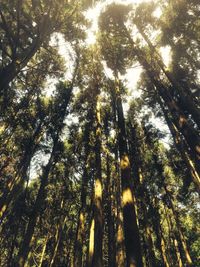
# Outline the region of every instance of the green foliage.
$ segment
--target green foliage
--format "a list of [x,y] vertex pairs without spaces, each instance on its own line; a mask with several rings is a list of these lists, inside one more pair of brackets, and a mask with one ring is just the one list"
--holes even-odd
[[[177,249],[174,244],[176,238],[183,265],[187,264],[181,233],[195,266],[199,266],[200,249],[199,236],[199,197],[191,175],[191,170],[187,160],[194,165],[190,155],[191,150],[184,138],[185,128],[183,133],[177,127],[187,119],[190,131],[198,131],[198,126],[187,105],[181,102],[181,94],[176,87],[177,83],[183,88],[185,95],[190,96],[194,107],[198,107],[199,73],[199,4],[197,0],[158,1],[144,2],[138,5],[124,5],[117,3],[106,5],[101,1],[57,0],[1,0],[0,7],[0,135],[0,266],[19,266],[20,251],[31,249],[25,260],[28,266],[61,266],[73,266],[80,224],[83,223],[82,242],[78,248],[78,255],[82,255],[83,266],[87,266],[91,223],[94,213],[95,182],[97,178],[97,170],[100,165],[103,197],[102,204],[104,225],[103,230],[103,264],[108,267],[112,257],[120,251],[125,254],[123,231],[119,239],[119,228],[123,229],[121,213],[123,206],[120,199],[125,196],[122,190],[119,152],[120,142],[128,144],[127,156],[130,160],[131,176],[135,198],[134,202],[139,228],[143,259],[147,267],[165,266],[162,253],[163,241],[165,245],[165,254],[170,266],[177,266]],[[130,99],[128,87],[123,77],[134,63],[139,63],[144,70],[134,90],[141,91],[141,96]],[[89,9],[97,5],[103,6],[98,22],[97,42],[93,45],[86,43],[87,32],[91,26],[85,15]],[[168,45],[172,56],[170,65],[166,69],[173,77],[175,83],[171,82],[161,66],[162,58],[159,54],[159,48]],[[169,99],[169,106],[155,86],[159,84],[162,88],[164,96]],[[177,125],[174,116],[178,111],[177,106],[182,112]],[[58,36],[63,36],[64,44],[53,42]],[[113,72],[108,79],[105,64]],[[121,117],[126,127],[118,127]],[[68,60],[61,52],[69,51]],[[162,10],[160,17],[155,15],[156,10]],[[174,125],[175,133],[171,130],[170,125]],[[128,111],[123,112],[124,106],[128,107]],[[163,125],[168,126],[169,130],[164,130]],[[84,221],[79,215],[84,213]],[[31,239],[27,245],[27,235]],[[111,247],[114,255],[109,254]],[[100,151],[97,159],[97,147]],[[128,201],[132,201],[128,194]],[[65,46],[66,50],[59,49]]]

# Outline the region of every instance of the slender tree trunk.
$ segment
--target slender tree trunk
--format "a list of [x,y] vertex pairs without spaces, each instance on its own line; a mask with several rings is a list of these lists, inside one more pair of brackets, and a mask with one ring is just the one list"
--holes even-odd
[[192,116],[192,117],[197,124],[200,129],[200,111],[198,107],[197,108],[194,101],[186,89],[181,86],[175,79],[172,74],[172,73],[169,72],[163,62],[160,55],[158,53],[148,37],[139,25],[137,22],[136,25],[140,33],[149,46],[153,55],[153,57],[160,68],[166,76],[169,81],[172,85],[175,90],[179,93],[181,104],[183,105],[184,109],[188,111]]
[[94,255],[94,236],[95,222],[93,217],[95,216],[92,216],[92,219],[90,224],[89,239],[88,257],[87,264],[85,267],[94,267],[92,266],[92,262]]
[[168,111],[165,109],[161,100],[159,100],[159,103],[161,107],[164,114],[165,118],[166,121],[173,138],[174,142],[184,161],[190,174],[190,176],[195,185],[198,192],[200,192],[200,177],[198,173],[198,171],[195,167],[194,163],[190,156],[188,147],[183,138],[180,134],[176,126],[173,122],[169,117]]
[[161,252],[164,264],[165,267],[170,267],[167,257],[166,252],[166,248],[165,241],[161,232]]
[[164,188],[170,202],[170,204],[173,214],[176,224],[179,236],[179,238],[181,242],[185,256],[187,263],[188,266],[193,266],[193,262],[190,255],[189,250],[187,246],[187,245],[183,232],[181,228],[181,225],[179,217],[174,205],[171,195],[165,184]]
[[85,234],[85,230],[86,224],[85,226],[86,214],[86,203],[87,185],[87,176],[88,174],[86,168],[88,167],[86,166],[84,171],[83,178],[82,186],[81,199],[81,207],[79,211],[79,215],[77,229],[75,245],[74,250],[74,267],[80,267],[82,266],[83,258],[83,246]]
[[173,240],[176,253],[177,259],[178,267],[183,267],[183,265],[180,252],[179,249],[178,242],[176,238],[175,239],[175,235],[173,239]]
[[161,255],[162,262],[162,266],[166,267],[170,267],[170,265],[167,256],[166,251],[166,247],[164,238],[163,238],[161,225],[160,218],[161,220],[159,212],[157,209],[159,209],[156,207],[149,201],[150,206],[152,213],[153,226],[155,234],[156,234],[157,240],[156,245],[157,243],[157,247]]
[[142,259],[140,243],[139,232],[137,222],[135,207],[133,191],[133,179],[131,176],[131,169],[128,152],[127,145],[125,125],[122,103],[120,95],[120,87],[118,78],[116,73],[115,78],[116,94],[117,98],[116,101],[117,107],[118,129],[119,133],[118,134],[118,139],[120,159],[121,180],[122,188],[122,200],[124,228],[125,240],[126,253],[127,267],[143,267]]
[[[124,230],[123,225],[124,225],[123,221],[122,194],[122,190],[120,178],[119,156],[118,139],[117,135],[115,138],[114,155],[115,153],[114,164],[115,168],[114,169],[114,175],[115,179],[113,179],[113,193],[115,197],[114,197],[113,201],[114,215],[115,219],[114,219],[116,227],[115,226],[116,236],[116,256],[115,261],[116,266],[120,267],[124,267],[126,263],[125,246]],[[116,93],[114,89],[113,91],[111,91],[112,110],[113,116],[113,126],[116,133],[117,133],[118,129],[117,121],[116,100]]]
[[123,222],[122,203],[121,195],[122,193],[119,174],[120,170],[119,171],[118,154],[117,147],[116,145],[115,154],[115,171],[116,183],[113,184],[113,189],[115,194],[114,205],[114,209],[116,225],[116,266],[119,267],[124,267],[125,265],[126,260],[125,253],[125,242],[124,235]]
[[39,213],[44,202],[45,198],[45,190],[48,183],[48,179],[52,166],[54,162],[55,153],[57,146],[58,140],[58,136],[54,142],[54,146],[51,153],[51,156],[48,163],[45,168],[43,173],[39,190],[36,199],[33,209],[30,216],[27,228],[22,245],[20,249],[19,248],[18,259],[18,265],[19,267],[23,267],[25,266],[28,255],[31,249],[31,241],[33,237],[34,231]]
[[198,134],[194,128],[189,124],[188,120],[182,112],[178,107],[175,102],[169,94],[167,94],[166,90],[167,89],[162,86],[161,88],[161,84],[156,81],[154,81],[156,85],[158,91],[168,108],[172,116],[172,118],[177,128],[182,134],[184,136],[187,143],[190,148],[190,154],[194,161],[197,167],[196,167],[199,173],[200,155],[200,138]]
[[11,202],[17,198],[21,191],[26,180],[27,171],[30,165],[31,160],[39,143],[42,136],[43,131],[42,130],[43,123],[41,121],[40,123],[36,128],[34,133],[28,145],[27,146],[22,159],[20,163],[18,172],[16,173],[14,178],[8,182],[7,188],[6,189],[0,199],[0,219],[2,220],[3,217],[5,213]]
[[81,267],[83,262],[83,247],[85,235],[86,234],[85,230],[86,224],[85,225],[86,215],[86,204],[88,180],[89,176],[88,172],[89,164],[89,156],[90,150],[89,146],[90,138],[90,133],[92,121],[90,121],[90,122],[85,128],[84,138],[85,146],[85,165],[83,173],[82,181],[81,198],[81,206],[79,212],[78,218],[78,222],[74,250],[74,267]]
[[166,218],[169,232],[169,236],[172,242],[173,243],[169,245],[174,247],[174,248],[177,260],[177,261],[173,263],[175,264],[176,262],[178,263],[178,267],[183,267],[183,264],[180,251],[178,242],[176,236],[175,230],[173,226],[172,220],[171,219],[171,215],[167,209],[166,210],[165,203],[163,203],[164,207],[165,216]]
[[39,263],[38,267],[42,267],[43,262],[44,260],[46,248],[49,237],[48,235],[47,235],[43,245],[42,251]]
[[[54,264],[58,250],[58,249],[62,235],[63,231],[65,225],[67,220],[67,215],[60,223],[57,227],[56,231],[55,240],[55,244],[52,255],[49,266],[50,267],[54,266]],[[62,207],[62,202],[61,205]]]
[[106,210],[108,229],[108,266],[111,267],[116,267],[115,259],[116,257],[116,253],[115,240],[114,223],[112,211],[113,204],[112,202],[112,198],[113,194],[111,186],[111,177],[110,164],[111,164],[108,153],[107,152],[106,161],[106,172],[107,176],[106,187],[105,192],[106,190]]
[[[154,246],[152,237],[152,233],[150,225],[148,221],[148,217],[147,210],[148,204],[145,196],[147,191],[143,183],[145,179],[144,180],[142,169],[143,166],[141,165],[142,159],[143,158],[142,153],[143,153],[142,148],[144,145],[144,143],[139,142],[139,140],[141,133],[138,132],[138,126],[136,122],[133,127],[132,123],[134,122],[129,122],[129,144],[131,159],[131,164],[133,165],[133,169],[134,171],[137,175],[137,184],[138,188],[137,191],[139,191],[138,204],[141,209],[142,214],[143,216],[143,220],[141,223],[144,229],[144,246],[146,257],[145,255],[147,266],[152,267],[156,267],[157,265],[156,257],[154,251]],[[142,140],[144,140],[144,134],[142,131]]]
[[16,230],[14,234],[10,249],[8,256],[7,265],[8,266],[12,265],[13,261],[13,253],[15,248],[17,236],[19,227],[19,221],[18,224],[16,228]]
[[145,233],[146,239],[145,240],[147,243],[147,251],[149,266],[151,267],[155,267],[157,266],[156,259],[154,251],[154,247],[153,243],[151,230],[147,222],[146,223],[145,229]]
[[161,96],[164,101],[165,104],[168,108],[175,123],[177,128],[184,137],[187,143],[190,148],[190,154],[194,161],[196,165],[196,168],[199,169],[200,163],[200,138],[198,133],[195,128],[191,125],[190,124],[187,118],[171,95],[171,94],[168,88],[162,84],[161,80],[160,82],[158,71],[157,71],[151,67],[151,66],[146,59],[146,56],[142,50],[136,46],[129,33],[124,24],[123,27],[127,37],[132,45],[133,51],[136,55],[141,65],[143,66],[152,82],[155,86],[159,95]]
[[103,237],[103,219],[102,196],[102,181],[101,158],[101,128],[100,105],[100,98],[99,94],[97,94],[96,99],[96,117],[95,138],[96,138],[95,143],[95,161],[96,171],[95,176],[94,187],[93,216],[94,216],[92,220],[90,232],[90,250],[89,248],[90,259],[89,263],[90,263],[89,267],[102,267],[103,265],[102,247]]

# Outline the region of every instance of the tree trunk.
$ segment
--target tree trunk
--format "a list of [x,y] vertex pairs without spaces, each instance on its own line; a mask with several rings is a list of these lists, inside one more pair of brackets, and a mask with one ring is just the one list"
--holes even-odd
[[171,218],[171,215],[167,209],[166,210],[165,203],[163,203],[164,207],[165,215],[166,218],[169,231],[169,238],[170,236],[172,243],[173,241],[172,246],[174,246],[174,248],[177,260],[177,261],[173,263],[175,264],[176,262],[178,263],[178,267],[183,267],[183,264],[180,251],[179,245],[176,237],[176,233],[174,228],[173,225]]
[[30,165],[31,160],[39,143],[42,136],[43,132],[42,128],[43,124],[41,121],[38,126],[37,126],[33,135],[30,141],[27,146],[21,161],[19,167],[18,171],[13,179],[9,181],[7,187],[2,196],[0,200],[0,218],[2,222],[2,220],[7,209],[12,201],[16,199],[19,195],[24,184],[26,180],[27,171]]
[[[156,259],[154,251],[154,247],[153,242],[151,230],[149,226],[147,221],[145,222],[146,225],[144,226],[145,228],[145,238],[146,236],[145,240],[147,244],[147,253],[149,265],[149,267],[155,267],[157,266]],[[145,220],[145,218],[143,219]],[[146,214],[146,211],[145,212]],[[147,220],[147,217],[146,219]]]
[[161,96],[164,101],[165,105],[167,106],[177,128],[184,137],[187,143],[190,148],[190,154],[194,161],[196,165],[196,168],[199,169],[200,163],[200,138],[198,133],[195,128],[191,125],[190,124],[187,118],[171,95],[171,94],[168,88],[162,84],[161,80],[160,82],[158,71],[152,68],[152,67],[148,62],[145,54],[140,48],[136,47],[136,46],[124,24],[123,28],[129,41],[132,46],[133,51],[137,57],[139,62],[143,66],[152,82],[155,86],[159,95]]
[[[170,267],[167,256],[166,251],[165,241],[162,234],[162,231],[160,219],[161,219],[160,216],[158,209],[158,207],[153,206],[151,202],[149,200],[149,203],[152,213],[153,226],[155,234],[156,234],[157,240],[156,245],[157,243],[157,247],[161,255],[162,262],[162,266],[166,267]],[[156,199],[155,202],[157,201]]]
[[116,266],[119,267],[124,267],[126,259],[125,258],[125,244],[124,235],[123,222],[122,205],[122,201],[121,196],[122,192],[121,188],[119,172],[118,154],[118,150],[116,145],[115,152],[115,172],[114,174],[116,178],[116,183],[113,184],[113,189],[115,193],[114,205],[114,209],[116,226]]
[[149,46],[151,51],[153,55],[152,56],[155,60],[155,61],[166,76],[169,81],[172,85],[175,90],[179,93],[181,104],[183,105],[184,109],[188,111],[192,116],[192,117],[197,124],[200,129],[200,112],[199,108],[195,106],[195,103],[190,95],[185,88],[182,87],[175,79],[172,74],[166,68],[166,67],[163,62],[160,55],[158,53],[148,37],[139,25],[137,22],[136,25],[140,33]]
[[[63,230],[67,220],[67,215],[60,223],[57,227],[56,231],[55,240],[55,244],[52,256],[50,262],[49,267],[55,266],[54,265],[55,260],[58,250],[58,249],[62,235]],[[62,207],[62,203],[63,203],[62,201],[61,205]]]
[[170,194],[169,190],[168,190],[166,185],[165,184],[164,188],[170,202],[170,204],[173,214],[176,224],[179,236],[185,256],[187,263],[188,266],[193,266],[193,262],[190,255],[189,250],[187,246],[187,245],[183,232],[181,228],[181,225],[179,217],[174,205],[171,194]]
[[38,267],[42,267],[42,265],[44,260],[46,248],[49,236],[47,235],[45,240],[44,243],[41,255],[40,260]]
[[[87,184],[86,180],[89,178],[87,176],[88,174],[86,170],[84,170],[82,187],[81,198],[81,206],[79,212],[78,222],[77,229],[75,244],[74,249],[74,267],[80,267],[82,266],[83,258],[83,247],[85,235],[85,230],[86,224],[85,226],[86,214],[86,200],[87,188]],[[85,169],[87,168],[86,166]]]
[[106,190],[106,213],[108,228],[108,266],[111,267],[116,267],[116,261],[115,263],[116,253],[115,240],[114,223],[112,211],[113,204],[112,201],[113,192],[112,191],[111,179],[111,174],[110,167],[111,161],[110,161],[108,153],[107,152],[106,159],[106,176],[107,176],[105,192]]
[[169,116],[168,112],[164,107],[161,100],[159,100],[159,103],[161,107],[164,114],[165,118],[166,121],[173,138],[174,142],[184,161],[190,174],[190,176],[195,185],[198,192],[200,192],[200,177],[197,170],[196,169],[194,163],[191,158],[189,154],[189,150],[187,145],[180,134],[177,128],[173,122],[172,119],[169,118]]
[[93,212],[93,216],[94,216],[92,220],[90,232],[90,250],[89,248],[90,259],[89,263],[90,263],[89,267],[102,267],[103,265],[102,247],[103,237],[103,219],[102,196],[102,181],[101,158],[101,128],[100,105],[100,99],[99,94],[97,94],[96,99],[96,117],[95,138],[96,138],[95,143],[95,166],[96,168],[94,186],[94,191]]
[[86,215],[86,204],[88,180],[89,178],[88,170],[90,162],[89,163],[90,146],[89,148],[90,137],[90,133],[92,121],[90,121],[85,127],[84,139],[85,145],[85,165],[82,178],[81,199],[81,206],[79,212],[78,218],[78,222],[74,250],[74,267],[81,267],[83,262],[83,247],[85,235],[85,231],[86,223],[85,225]]
[[89,243],[88,254],[87,265],[84,267],[93,267],[92,262],[94,255],[94,234],[95,222],[93,217],[95,216],[93,214],[92,219],[90,224],[89,239]]
[[175,239],[175,235],[173,239],[173,240],[176,253],[177,259],[178,267],[183,267],[183,265],[180,252],[179,249],[178,242],[176,238]]
[[48,183],[48,179],[52,166],[54,163],[55,153],[57,146],[58,140],[58,136],[57,138],[54,142],[54,146],[52,150],[50,159],[43,172],[43,173],[39,190],[36,199],[33,209],[30,216],[27,228],[22,245],[18,253],[18,265],[19,267],[23,267],[25,266],[28,255],[31,249],[31,241],[33,237],[34,231],[39,214],[44,203],[45,197],[45,190]]
[[126,136],[125,124],[122,103],[120,93],[120,87],[118,78],[116,73],[115,77],[116,95],[117,99],[116,100],[117,107],[118,129],[118,139],[120,159],[121,180],[122,188],[122,199],[123,217],[124,225],[125,243],[126,253],[127,267],[143,267],[141,252],[139,233],[137,222],[135,207],[133,191],[133,179],[131,176],[131,169],[128,152]]

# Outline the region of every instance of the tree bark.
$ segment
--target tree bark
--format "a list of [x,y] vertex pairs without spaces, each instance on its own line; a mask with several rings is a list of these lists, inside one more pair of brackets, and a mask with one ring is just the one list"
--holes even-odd
[[[55,240],[55,244],[54,248],[50,262],[49,267],[55,266],[54,265],[55,260],[58,250],[58,249],[62,235],[63,231],[65,225],[67,220],[67,215],[60,223],[57,227],[56,231]],[[62,202],[61,205],[62,207]]]
[[74,251],[74,267],[80,267],[82,266],[83,258],[83,245],[85,236],[85,232],[86,222],[85,223],[86,217],[86,207],[87,189],[89,177],[88,170],[90,162],[89,156],[90,152],[89,141],[90,143],[90,134],[92,121],[90,121],[85,127],[84,137],[85,157],[85,164],[82,178],[81,199],[81,205],[78,216],[78,221]]
[[117,96],[116,103],[117,107],[118,129],[118,138],[120,161],[121,178],[122,190],[122,200],[123,216],[124,226],[125,242],[127,267],[143,267],[142,259],[140,241],[136,215],[134,199],[133,190],[133,179],[131,176],[131,169],[128,152],[124,117],[122,103],[120,93],[120,86],[117,74],[115,74],[116,98]]
[[178,130],[176,126],[173,122],[169,117],[168,111],[165,108],[161,100],[160,98],[159,103],[161,107],[166,121],[178,151],[179,151],[186,165],[190,175],[192,181],[193,181],[198,192],[200,192],[200,177],[198,173],[198,171],[195,167],[195,165],[190,155],[189,149],[183,138]]
[[27,228],[22,245],[18,253],[18,265],[19,267],[23,267],[25,266],[28,255],[31,249],[31,243],[33,236],[38,216],[44,203],[45,197],[45,190],[48,183],[48,178],[55,159],[55,153],[57,146],[58,140],[58,136],[56,141],[55,139],[53,150],[52,148],[52,150],[50,158],[48,163],[44,169],[39,190],[36,199],[33,209],[30,216]]
[[105,192],[106,190],[106,204],[105,202],[106,208],[106,213],[108,228],[108,266],[111,267],[116,267],[116,263],[115,260],[116,256],[115,237],[114,221],[113,218],[112,209],[113,205],[112,200],[113,195],[111,181],[111,174],[110,167],[111,161],[110,161],[108,153],[107,152],[106,159],[106,176],[107,176]]
[[27,146],[18,168],[18,172],[16,173],[14,178],[9,181],[7,187],[4,192],[1,198],[0,199],[0,218],[2,222],[3,217],[11,202],[18,197],[24,184],[26,180],[27,171],[30,165],[31,160],[39,143],[42,136],[43,130],[42,128],[43,124],[41,121],[38,126],[36,128],[34,133]]
[[169,81],[173,87],[179,94],[181,103],[185,110],[186,110],[191,114],[193,119],[197,124],[200,129],[200,112],[199,108],[195,105],[195,103],[190,95],[185,88],[183,88],[181,84],[176,81],[172,74],[172,73],[169,72],[163,62],[160,55],[158,53],[148,37],[138,23],[136,23],[136,25],[140,33],[144,39],[147,43],[152,53],[152,56],[157,64],[166,76]]
[[44,241],[44,245],[43,246],[41,255],[38,267],[42,267],[42,265],[44,260],[46,248],[49,236],[47,235]]
[[173,214],[176,224],[179,236],[185,256],[187,263],[188,266],[193,266],[193,262],[189,252],[185,238],[185,237],[181,228],[181,225],[179,217],[174,205],[171,194],[170,194],[169,190],[168,190],[166,185],[164,185],[164,187],[167,197],[168,195],[168,199],[170,202],[170,206],[173,213]]
[[102,267],[103,265],[102,247],[103,237],[103,218],[102,195],[102,189],[103,191],[102,182],[101,157],[101,125],[100,102],[100,98],[99,93],[97,93],[96,100],[96,116],[95,139],[95,166],[96,168],[94,184],[94,189],[93,212],[93,218],[91,224],[90,234],[89,257],[89,267]]
[[158,93],[164,101],[165,105],[167,106],[177,128],[184,137],[187,143],[190,148],[190,154],[194,161],[196,165],[196,168],[199,169],[200,163],[200,139],[199,134],[196,130],[189,122],[187,118],[178,105],[178,104],[173,98],[168,88],[162,84],[161,80],[160,82],[158,71],[152,68],[150,64],[148,62],[145,54],[140,48],[136,47],[136,46],[129,33],[125,25],[123,23],[123,29],[129,41],[132,46],[133,51],[137,57],[139,62],[143,66],[152,82],[155,86],[157,90]]

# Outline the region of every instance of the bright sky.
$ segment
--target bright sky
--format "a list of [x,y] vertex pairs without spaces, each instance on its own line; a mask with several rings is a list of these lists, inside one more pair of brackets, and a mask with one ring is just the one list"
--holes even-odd
[[[87,41],[88,45],[93,44],[96,42],[96,34],[98,30],[98,18],[101,12],[105,7],[106,6],[112,3],[133,4],[139,4],[143,2],[149,2],[152,0],[114,0],[107,0],[105,1],[101,1],[94,7],[89,9],[86,13],[86,18],[91,21],[92,26],[91,27],[87,32]],[[126,84],[130,91],[130,98],[133,97],[137,97],[141,94],[140,93],[136,88],[137,83],[139,80],[142,69],[141,67],[135,67],[128,69],[126,74],[123,78],[127,81]],[[161,55],[166,66],[168,66],[170,62],[170,48],[168,47],[163,47],[160,51]],[[106,64],[104,64],[105,74],[106,72],[107,76],[112,77],[112,72],[106,66]],[[162,14],[159,8],[154,12],[154,16],[158,17]]]
[[[91,27],[87,31],[87,36],[86,42],[89,46],[96,42],[96,35],[98,31],[98,18],[102,10],[108,5],[112,3],[133,4],[139,4],[143,2],[149,2],[152,0],[105,0],[101,1],[92,8],[89,9],[85,14],[86,18],[91,22]],[[133,66],[132,68],[128,69],[126,75],[120,78],[125,79],[126,84],[130,91],[130,97],[139,97],[140,93],[136,88],[137,83],[139,80],[142,69],[141,67],[137,67]],[[74,71],[69,67],[73,64],[67,64],[69,62],[73,62],[72,58],[71,58],[73,54],[72,50],[67,42],[65,42],[64,38],[60,34],[52,38],[52,43],[56,43],[54,39],[57,39],[59,45],[58,48],[59,52],[66,61],[66,68],[67,66],[66,78],[70,78],[70,74]],[[170,62],[170,47],[163,47],[160,51],[161,55],[166,66],[168,66]],[[49,80],[47,95],[51,95],[54,90],[54,82],[51,80]],[[111,78],[112,76],[112,71],[107,68],[106,64],[104,64],[104,69],[107,76]],[[159,8],[154,13],[155,16],[159,17],[161,13]]]

